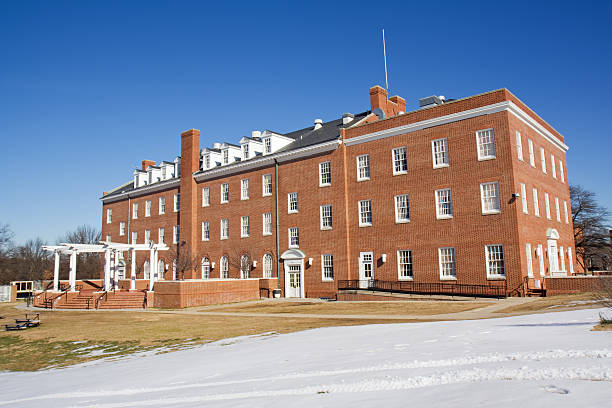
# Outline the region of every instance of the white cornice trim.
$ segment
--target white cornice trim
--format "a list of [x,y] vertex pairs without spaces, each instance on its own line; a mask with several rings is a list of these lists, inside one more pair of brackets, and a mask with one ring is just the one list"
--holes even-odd
[[100,198],[104,204],[113,202],[128,198],[136,197],[155,192],[165,190],[171,188],[180,186],[180,178],[176,178],[147,185],[134,190],[132,190],[110,197],[106,197],[104,196]]
[[281,162],[285,162],[326,152],[335,150],[342,142],[340,139],[327,142],[289,151],[276,153],[251,159],[244,162],[240,162],[229,166],[225,166],[200,172],[194,173],[194,179],[198,182],[220,177],[228,176],[237,173],[273,165],[275,161]]
[[564,152],[570,148],[538,122],[522,110],[511,101],[504,101],[498,103],[456,113],[422,121],[366,134],[344,140],[345,145],[349,146],[382,139],[416,131],[432,127],[472,118],[504,111],[508,111],[533,129],[555,146]]

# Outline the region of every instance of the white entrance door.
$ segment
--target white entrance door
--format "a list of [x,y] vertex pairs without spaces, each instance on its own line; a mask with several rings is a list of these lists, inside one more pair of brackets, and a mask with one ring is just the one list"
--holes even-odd
[[551,276],[559,271],[559,263],[557,245],[557,241],[551,238],[548,242],[549,269]]
[[301,297],[301,265],[288,265],[288,286],[287,293],[286,297]]
[[359,272],[360,288],[369,288],[373,284],[374,275],[373,252],[361,252],[360,255],[359,268]]

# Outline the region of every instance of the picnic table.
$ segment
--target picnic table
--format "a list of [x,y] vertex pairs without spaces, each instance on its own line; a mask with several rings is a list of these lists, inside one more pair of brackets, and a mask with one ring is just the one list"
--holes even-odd
[[29,314],[25,313],[25,318],[20,318],[14,319],[16,324],[5,324],[5,330],[8,331],[24,330],[31,327],[36,327],[40,325],[40,318],[39,313],[33,314]]

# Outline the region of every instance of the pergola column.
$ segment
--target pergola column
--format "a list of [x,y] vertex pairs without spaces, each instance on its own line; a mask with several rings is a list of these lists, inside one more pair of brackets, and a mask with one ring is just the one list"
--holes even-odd
[[59,251],[54,251],[54,274],[53,287],[53,291],[57,292],[59,289],[59,273],[60,259],[60,255]]
[[134,290],[136,289],[135,285],[136,277],[136,251],[135,249],[131,249],[131,269],[130,286],[130,290]]
[[153,290],[154,280],[154,274],[156,270],[155,259],[155,249],[151,247],[150,252],[150,261],[149,259],[150,264],[149,289],[151,291]]
[[72,251],[70,255],[70,266],[69,279],[70,291],[75,291],[76,287],[76,265],[77,261],[76,256],[77,255],[76,251]]
[[106,250],[105,252],[104,273],[104,291],[108,291],[110,288],[110,250]]
[[118,277],[119,257],[119,251],[114,251],[114,261],[113,276],[114,290],[117,290],[118,286]]
[[158,256],[159,258],[159,253],[157,249],[156,248],[154,256],[155,260],[155,276],[154,274],[155,281],[160,280],[159,261]]

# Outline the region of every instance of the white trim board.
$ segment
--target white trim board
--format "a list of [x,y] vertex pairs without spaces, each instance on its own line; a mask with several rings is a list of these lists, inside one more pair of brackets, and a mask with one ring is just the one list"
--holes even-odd
[[504,111],[508,111],[520,120],[529,126],[556,147],[565,152],[570,148],[560,140],[547,129],[530,116],[511,101],[504,101],[498,103],[477,108],[435,118],[370,133],[343,140],[344,144],[348,146],[359,144],[382,139],[416,131],[472,118]]

